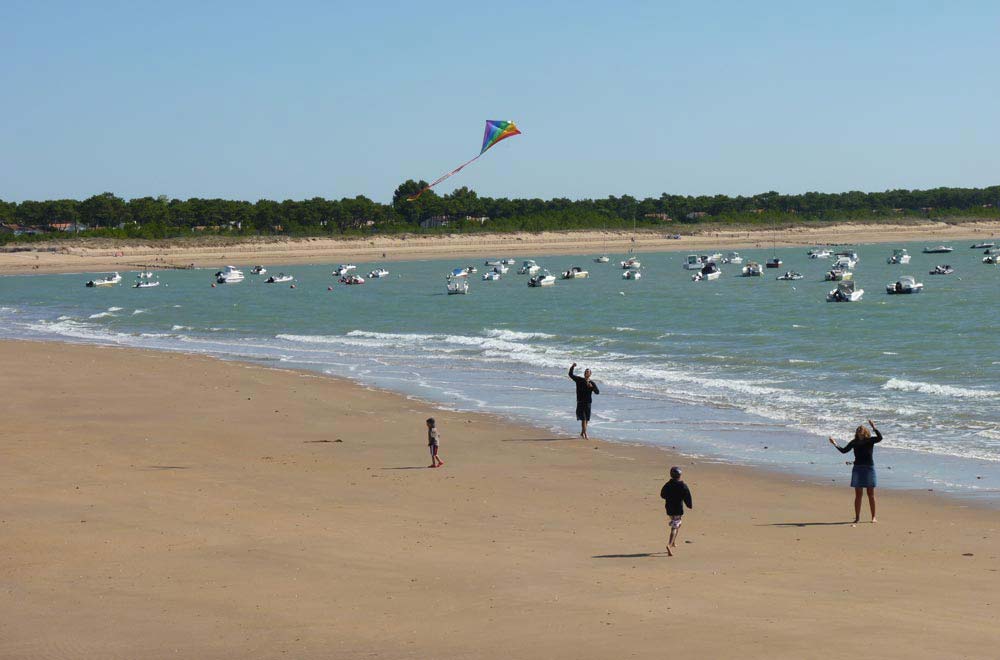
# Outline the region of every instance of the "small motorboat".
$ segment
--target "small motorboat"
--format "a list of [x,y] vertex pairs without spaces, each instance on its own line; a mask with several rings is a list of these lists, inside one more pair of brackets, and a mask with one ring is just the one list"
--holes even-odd
[[134,284],[134,288],[151,288],[159,286],[160,282],[157,280],[140,279]]
[[1000,263],[1000,254],[994,254],[983,257],[982,261],[984,264],[993,265]]
[[891,265],[904,265],[909,263],[911,259],[911,255],[909,255],[906,249],[893,249],[891,256],[887,258],[887,263]]
[[604,255],[596,258],[594,260],[595,263],[605,264],[610,262],[610,258],[608,256]]
[[776,280],[782,281],[786,281],[801,280],[804,276],[800,273],[793,271],[787,271],[782,275],[777,277]]
[[487,281],[497,281],[502,278],[502,274],[495,270],[490,271],[486,272],[482,275],[482,280]]
[[901,276],[895,284],[888,284],[886,287],[887,294],[913,294],[920,293],[923,287],[922,283],[916,282],[915,278],[911,276]]
[[641,263],[636,257],[631,257],[627,259],[620,262],[620,266],[623,270],[632,269],[636,269],[641,268]]
[[622,278],[626,280],[636,280],[641,279],[642,275],[638,269],[630,269],[622,272]]
[[824,281],[848,281],[853,279],[853,272],[845,268],[833,268],[824,275]]
[[759,277],[764,275],[763,270],[760,264],[750,260],[741,270],[741,277]]
[[137,277],[141,279],[145,279],[152,278],[154,275],[152,271],[140,271],[136,273]]
[[556,278],[547,270],[542,270],[528,280],[528,287],[537,287],[550,286],[555,284]]
[[341,264],[334,270],[333,275],[341,277],[347,275],[350,271],[356,269],[356,265],[352,264]]
[[509,273],[509,267],[503,264],[499,264],[492,268],[492,272],[497,273],[502,275]]
[[983,254],[990,255],[1000,254],[1000,248],[988,248],[984,250]]
[[774,257],[765,263],[766,268],[780,268],[783,264],[779,257]]
[[717,252],[710,255],[704,257],[706,263],[711,262],[721,262],[723,258],[722,254]]
[[848,270],[852,270],[857,264],[857,260],[848,255],[842,255],[837,258],[832,267],[833,269]]
[[282,272],[277,275],[273,275],[268,278],[265,282],[266,283],[272,284],[288,282],[294,279],[292,275],[287,275]]
[[512,266],[516,264],[516,259],[512,258],[506,258],[502,260],[502,264],[508,266]]
[[364,278],[356,274],[348,274],[350,275],[345,275],[340,278],[340,283],[347,285],[360,285],[365,283],[366,281]]
[[516,273],[521,274],[534,275],[539,272],[540,268],[534,260],[525,260],[522,264]]
[[943,246],[945,245],[940,245],[932,248],[926,247],[923,249],[923,253],[928,254],[945,253],[949,253],[953,251],[953,247]]
[[742,256],[738,252],[730,252],[727,256],[722,259],[722,263],[731,264],[742,264],[743,260]]
[[251,269],[251,273],[257,275],[266,274],[267,270],[264,266],[260,265],[256,265]]
[[832,255],[831,251],[827,249],[813,248],[807,252],[807,256],[811,259],[829,259]]
[[473,274],[478,273],[478,269],[475,265],[470,265],[465,267],[466,272],[469,274]]
[[568,270],[562,273],[562,279],[576,279],[585,278],[589,277],[589,272],[585,270],[578,266],[573,266]]
[[488,260],[484,262],[485,267],[486,266],[495,267],[503,264],[502,260]]
[[244,273],[233,266],[226,266],[223,270],[216,273],[216,281],[220,284],[232,284],[242,282],[244,279]]
[[88,281],[85,286],[90,288],[101,287],[108,287],[118,285],[122,280],[122,276],[117,271],[105,277]]
[[470,289],[469,282],[465,279],[451,279],[449,278],[447,282],[447,295],[461,295],[468,294]]
[[864,293],[864,289],[856,289],[854,280],[846,280],[840,282],[835,290],[831,291],[827,297],[827,302],[853,302],[860,301]]
[[686,260],[682,268],[688,270],[696,270],[700,271],[705,265],[705,257],[697,255],[691,254],[686,256]]
[[452,279],[459,278],[464,278],[468,276],[468,271],[464,268],[455,268],[447,277]]
[[369,279],[378,279],[386,277],[389,275],[389,271],[384,268],[378,268],[369,272]]
[[855,262],[859,262],[860,258],[857,252],[852,250],[842,250],[844,251],[835,252],[833,256],[842,257],[846,257]]
[[996,244],[993,242],[984,242],[980,243],[976,243],[971,246],[971,249],[976,249],[993,248]]
[[721,271],[714,261],[708,261],[699,272],[692,275],[692,281],[696,282],[704,280],[717,280],[721,275]]
[[929,271],[929,275],[944,275],[951,274],[955,271],[950,265],[944,264],[946,265],[937,265],[933,270]]

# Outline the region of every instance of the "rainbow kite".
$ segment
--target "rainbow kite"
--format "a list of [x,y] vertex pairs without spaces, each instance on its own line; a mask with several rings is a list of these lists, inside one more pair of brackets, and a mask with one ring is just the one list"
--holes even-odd
[[441,182],[457,173],[476,160],[497,143],[509,137],[520,134],[519,130],[512,121],[496,120],[487,120],[481,151],[477,156],[438,178],[414,195],[407,197],[408,201],[413,201],[417,199],[425,192]]

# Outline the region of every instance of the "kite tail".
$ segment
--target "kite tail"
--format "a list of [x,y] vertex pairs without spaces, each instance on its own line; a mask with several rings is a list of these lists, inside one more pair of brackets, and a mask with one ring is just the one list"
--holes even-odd
[[480,154],[440,177],[425,187],[417,193],[407,198],[407,201],[414,201],[419,198],[422,194],[438,184],[462,170],[465,167],[475,161],[482,156],[482,152]]

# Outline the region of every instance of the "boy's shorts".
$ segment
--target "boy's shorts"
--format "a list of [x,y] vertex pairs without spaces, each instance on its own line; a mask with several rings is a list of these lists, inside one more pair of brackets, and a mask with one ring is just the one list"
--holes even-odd
[[670,528],[675,529],[679,529],[682,523],[682,515],[671,515],[669,523]]

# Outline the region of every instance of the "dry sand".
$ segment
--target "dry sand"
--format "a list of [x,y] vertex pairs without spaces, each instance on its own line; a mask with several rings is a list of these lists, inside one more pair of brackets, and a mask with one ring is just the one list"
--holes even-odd
[[[338,380],[200,357],[112,348],[0,341],[0,453],[0,658],[654,658],[672,654],[692,658],[996,658],[1000,639],[1000,513],[931,494],[880,490],[879,524],[850,525],[849,467],[832,486],[680,457],[653,448],[562,438],[485,416],[436,411],[426,405]],[[677,557],[664,557],[665,524],[659,489],[670,464],[681,463],[696,506],[685,518]],[[432,414],[440,420],[444,469],[429,470],[423,419]],[[843,456],[818,442],[815,459],[843,465]]]
[[63,241],[46,244],[58,251],[0,253],[0,274],[43,272],[83,272],[125,270],[148,266],[160,268],[189,266],[218,268],[228,264],[259,264],[332,263],[341,261],[376,262],[422,259],[490,257],[520,257],[552,254],[623,253],[629,249],[644,252],[672,250],[721,250],[771,246],[800,246],[922,241],[935,245],[946,240],[982,240],[1000,233],[1000,222],[965,222],[961,224],[913,221],[907,224],[843,224],[817,227],[803,226],[771,232],[766,230],[698,229],[701,233],[683,236],[679,241],[666,238],[675,231],[690,232],[690,227],[665,228],[663,232],[612,232],[588,231],[503,234],[457,234],[434,236],[378,237],[367,239],[249,239],[226,245],[211,245],[211,240],[143,244],[108,241]]

